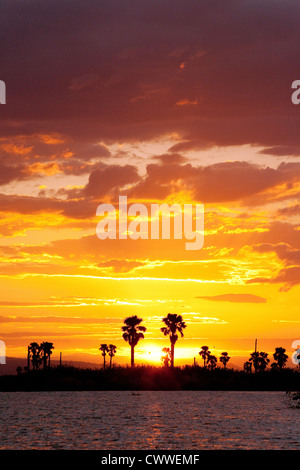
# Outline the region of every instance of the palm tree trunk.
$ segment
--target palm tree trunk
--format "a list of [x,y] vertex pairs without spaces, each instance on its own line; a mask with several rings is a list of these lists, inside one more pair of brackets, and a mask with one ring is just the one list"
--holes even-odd
[[135,346],[131,345],[131,367],[134,367],[134,347]]
[[175,367],[174,366],[174,344],[175,343],[171,342],[171,368]]

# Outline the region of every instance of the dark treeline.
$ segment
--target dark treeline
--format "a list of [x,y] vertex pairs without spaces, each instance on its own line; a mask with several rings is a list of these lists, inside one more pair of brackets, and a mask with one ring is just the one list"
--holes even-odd
[[212,370],[200,366],[168,367],[141,366],[131,367],[118,367],[102,369],[85,369],[63,366],[56,366],[46,370],[42,369],[35,371],[23,372],[16,375],[0,376],[0,391],[70,391],[107,390],[127,390],[131,391],[152,390],[246,390],[300,391],[300,374],[298,369],[286,368],[282,370],[269,369],[259,373],[250,374],[242,370],[216,367]]

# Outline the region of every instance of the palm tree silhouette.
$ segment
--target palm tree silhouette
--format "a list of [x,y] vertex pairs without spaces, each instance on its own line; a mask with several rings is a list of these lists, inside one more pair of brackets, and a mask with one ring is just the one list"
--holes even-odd
[[211,370],[212,370],[216,367],[217,363],[217,359],[216,356],[210,354],[207,359],[207,364],[209,365]]
[[265,370],[267,366],[270,361],[268,358],[268,353],[261,351],[262,352],[254,351],[256,352],[252,352],[250,356],[249,361],[253,363],[254,368],[255,372],[261,372]]
[[275,347],[275,352],[273,355],[275,361],[276,361],[279,368],[281,371],[286,364],[288,357],[285,353],[286,351],[287,350],[281,347],[277,347],[276,349]]
[[116,353],[117,347],[115,345],[111,344],[109,344],[108,349],[109,349],[108,354],[110,357],[110,369],[112,366],[112,360]]
[[106,355],[109,351],[108,345],[106,344],[101,344],[99,350],[102,351],[103,361],[104,361],[103,364],[103,368],[105,371],[106,363]]
[[250,363],[253,363],[254,368],[255,372],[258,372],[259,368],[259,361],[260,363],[259,356],[259,352],[257,351],[255,351],[251,353],[249,360]]
[[171,366],[173,369],[174,365],[174,350],[175,344],[178,339],[178,335],[177,332],[181,333],[181,337],[183,337],[183,331],[186,327],[186,325],[182,318],[182,316],[180,315],[168,313],[167,317],[165,317],[161,320],[165,323],[166,326],[161,328],[162,333],[166,336],[169,336],[171,344]]
[[260,352],[260,370],[263,371],[265,370],[267,366],[270,361],[270,359],[268,359],[268,353],[264,352]]
[[199,354],[202,358],[204,362],[204,368],[206,368],[206,363],[211,354],[210,350],[209,352],[209,347],[207,346],[202,346],[200,351]]
[[[52,349],[54,349],[54,347],[53,343],[47,342],[42,342],[40,345],[40,350],[42,354],[43,368],[46,369],[47,365],[50,369],[50,357],[52,353]],[[48,365],[47,363],[48,361]]]
[[223,365],[225,370],[227,363],[230,359],[230,357],[229,357],[227,352],[222,352],[221,356],[220,357],[220,361]]
[[33,370],[37,370],[39,367],[42,361],[41,355],[41,350],[40,345],[36,342],[31,342],[28,348],[29,353],[29,357],[30,357],[32,362]]
[[138,343],[140,339],[144,339],[144,334],[143,334],[146,330],[145,326],[140,326],[140,323],[144,320],[136,316],[127,317],[124,321],[125,325],[121,327],[123,332],[123,339],[128,342],[131,348],[131,367],[134,367],[134,348]]

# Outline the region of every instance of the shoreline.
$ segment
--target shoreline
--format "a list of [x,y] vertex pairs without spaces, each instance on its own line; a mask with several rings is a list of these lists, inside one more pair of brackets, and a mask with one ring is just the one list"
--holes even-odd
[[133,369],[122,367],[107,369],[84,369],[62,366],[57,366],[49,369],[18,373],[18,375],[6,375],[0,376],[0,392],[53,391],[130,391],[134,392],[145,391],[248,391],[300,391],[300,370],[287,368],[280,371],[267,370],[263,372],[249,373],[233,369],[219,369],[209,370],[199,366],[190,366],[169,368],[148,366],[137,366]]

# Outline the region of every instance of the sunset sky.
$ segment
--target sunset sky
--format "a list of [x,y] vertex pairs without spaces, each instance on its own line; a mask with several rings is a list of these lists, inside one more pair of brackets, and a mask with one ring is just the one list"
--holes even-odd
[[[300,337],[299,295],[300,291],[300,107],[291,103],[292,82],[300,78],[299,60],[300,40],[300,5],[298,1],[226,0],[97,0],[54,0],[50,2],[11,0],[2,4],[0,20],[0,79],[6,83],[6,105],[0,105],[0,293],[0,339],[6,342],[7,356],[25,358],[29,342],[50,341],[54,343],[53,359],[78,360],[101,364],[100,343],[114,343],[117,347],[116,363],[125,364],[130,362],[130,348],[122,338],[121,327],[126,316],[139,315],[147,329],[145,337],[136,348],[137,363],[159,362],[162,348],[170,345],[161,332],[162,318],[170,312],[182,315],[187,327],[175,347],[175,364],[192,364],[194,356],[201,365],[199,350],[206,344],[217,357],[228,350],[231,366],[241,366],[253,350],[256,337],[259,348],[272,355],[276,346],[285,347],[289,356],[293,353],[292,342]],[[119,195],[127,195],[129,203],[204,204],[204,245],[201,250],[187,251],[184,240],[100,240],[96,235],[98,205],[104,203],[118,204]]]

